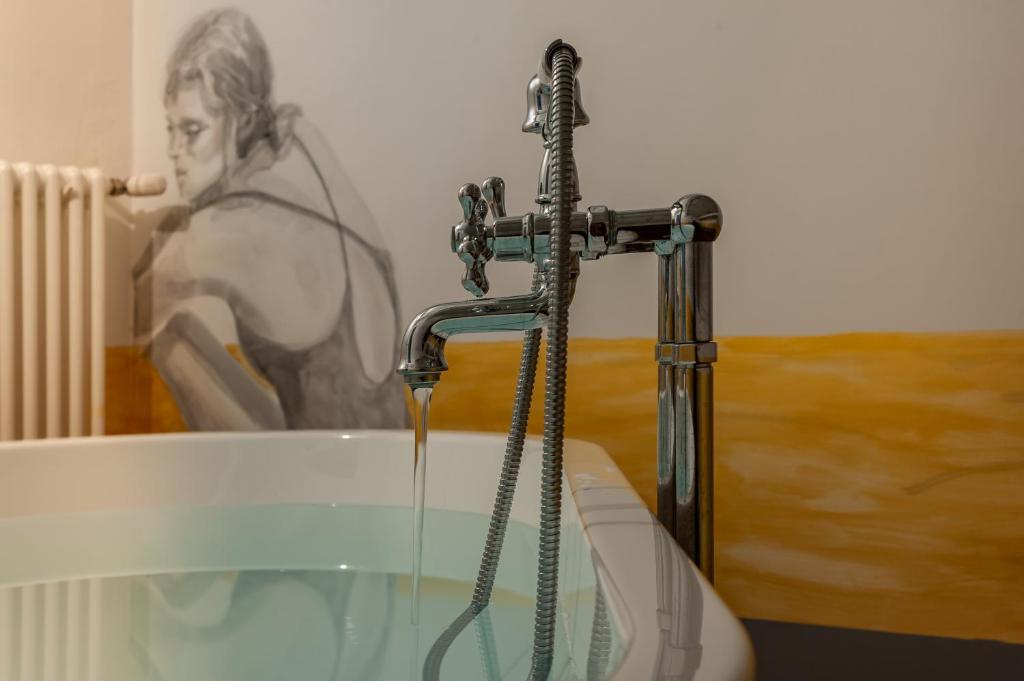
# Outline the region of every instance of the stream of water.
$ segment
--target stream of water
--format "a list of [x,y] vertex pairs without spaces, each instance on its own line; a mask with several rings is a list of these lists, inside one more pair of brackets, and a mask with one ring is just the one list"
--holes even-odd
[[411,607],[411,623],[415,625],[419,623],[420,589],[423,541],[427,440],[430,401],[432,392],[432,387],[418,387],[413,389],[413,396],[415,405],[414,424],[415,431],[413,517],[413,553]]

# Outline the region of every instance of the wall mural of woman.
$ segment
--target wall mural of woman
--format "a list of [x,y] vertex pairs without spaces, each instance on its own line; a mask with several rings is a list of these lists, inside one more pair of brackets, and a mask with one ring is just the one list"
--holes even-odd
[[[174,397],[188,427],[199,430],[219,430],[402,427],[405,422],[403,392],[393,370],[399,331],[398,300],[391,259],[370,213],[323,138],[294,105],[275,105],[270,52],[254,23],[241,10],[219,9],[200,15],[187,28],[169,57],[164,94],[168,140],[167,153],[174,165],[177,184],[188,205],[170,211],[157,228],[135,270],[137,337],[150,347],[152,359]],[[237,352],[214,334],[207,311],[213,308],[231,316],[237,336]]]

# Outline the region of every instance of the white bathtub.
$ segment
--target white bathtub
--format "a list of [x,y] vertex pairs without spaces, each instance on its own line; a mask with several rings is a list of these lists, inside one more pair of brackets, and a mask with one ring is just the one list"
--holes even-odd
[[[145,435],[0,444],[0,680],[76,680],[281,678],[283,664],[289,679],[418,678],[423,658],[455,605],[466,603],[476,571],[505,445],[501,436],[431,432],[428,458],[424,590],[439,615],[433,627],[409,628],[405,602],[411,551],[412,442],[408,432]],[[750,679],[754,658],[743,627],[651,515],[600,447],[573,440],[567,444],[559,607],[560,647],[552,679]],[[493,627],[463,633],[491,645],[491,678],[526,679],[536,568],[536,521],[539,493],[539,442],[530,441],[527,448],[496,586]],[[484,678],[484,660],[454,658],[440,678]],[[606,605],[607,619],[595,618],[597,582]],[[606,645],[591,645],[594,630]]]

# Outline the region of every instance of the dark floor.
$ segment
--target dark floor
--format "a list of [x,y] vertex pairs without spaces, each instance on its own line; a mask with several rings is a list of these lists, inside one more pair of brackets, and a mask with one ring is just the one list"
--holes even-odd
[[921,679],[931,681],[1024,681],[1024,646],[985,640],[969,640],[888,633],[748,619],[744,621],[756,651],[758,681],[798,681],[806,679],[837,681],[869,680],[874,681],[904,681]]

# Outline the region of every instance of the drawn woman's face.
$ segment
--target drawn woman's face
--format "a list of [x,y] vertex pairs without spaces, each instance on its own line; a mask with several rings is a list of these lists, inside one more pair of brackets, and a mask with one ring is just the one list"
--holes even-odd
[[232,142],[234,126],[223,112],[212,110],[206,103],[201,84],[195,83],[180,88],[175,96],[166,103],[168,142],[168,155],[174,163],[177,183],[183,197],[193,200],[221,179],[230,168],[236,155]]

